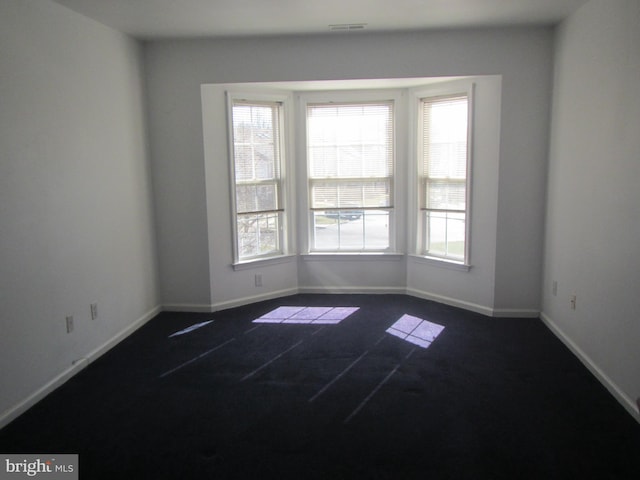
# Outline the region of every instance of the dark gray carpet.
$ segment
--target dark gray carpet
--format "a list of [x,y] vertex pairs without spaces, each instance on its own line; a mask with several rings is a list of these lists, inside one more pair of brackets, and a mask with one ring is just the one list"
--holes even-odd
[[[162,313],[0,432],[0,453],[78,453],[81,479],[494,479],[636,479],[640,473],[640,427],[538,319],[495,319],[404,295],[298,295],[211,314]],[[281,305],[358,306],[359,310],[337,325],[256,324],[251,321]],[[446,327],[426,350],[384,332],[405,313]],[[173,333],[209,319],[214,321],[184,334],[170,337]]]

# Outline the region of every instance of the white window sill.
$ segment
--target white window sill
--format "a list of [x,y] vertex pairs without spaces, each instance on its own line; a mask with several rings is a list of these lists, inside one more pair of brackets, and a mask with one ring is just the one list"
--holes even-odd
[[423,256],[421,255],[411,254],[408,256],[411,262],[419,264],[425,264],[437,267],[442,268],[459,271],[467,272],[471,270],[472,266],[467,264],[450,260],[434,257]]
[[313,253],[301,254],[300,256],[305,261],[378,261],[399,261],[406,257],[403,253],[388,252],[346,252],[342,253],[332,252],[311,252]]
[[232,264],[234,271],[246,270],[254,268],[279,264],[287,263],[295,261],[297,255],[289,254],[272,257],[258,258],[239,262]]

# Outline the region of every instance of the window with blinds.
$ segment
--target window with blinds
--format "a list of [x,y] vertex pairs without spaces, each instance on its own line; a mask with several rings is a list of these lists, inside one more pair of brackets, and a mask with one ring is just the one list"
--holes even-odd
[[283,213],[281,168],[282,160],[282,140],[281,136],[282,114],[282,104],[278,102],[255,102],[243,100],[233,100],[231,109],[232,123],[233,170],[235,196],[235,217],[236,261],[272,256],[283,253]]
[[369,103],[337,103],[307,104],[307,150],[310,212],[312,226],[311,251],[382,251],[391,248],[390,225],[393,209],[394,137],[394,121],[393,102],[373,102]]
[[468,131],[469,103],[467,94],[454,95],[420,99],[419,169],[421,173],[419,186],[422,233],[422,246],[423,254],[466,263],[467,259],[468,181],[469,156],[468,139]]

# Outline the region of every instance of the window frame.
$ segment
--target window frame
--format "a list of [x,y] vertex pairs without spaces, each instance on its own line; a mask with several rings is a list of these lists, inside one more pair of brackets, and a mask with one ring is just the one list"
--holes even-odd
[[[301,223],[300,234],[300,240],[305,255],[315,255],[327,258],[333,255],[341,257],[357,255],[376,255],[397,255],[398,203],[398,159],[400,154],[398,150],[402,143],[398,138],[399,130],[399,121],[404,110],[402,103],[402,91],[396,88],[385,89],[318,91],[303,92],[298,94],[298,118],[296,122],[298,129],[296,135],[298,142],[298,156],[305,159],[301,164],[300,184],[305,191],[298,191],[301,199],[300,206],[301,214],[299,218]],[[310,175],[311,167],[308,152],[308,127],[307,108],[314,105],[333,104],[337,105],[352,104],[369,104],[390,103],[392,107],[391,115],[393,124],[392,131],[392,164],[390,180],[391,195],[388,207],[380,208],[389,212],[388,233],[388,247],[381,249],[343,249],[314,249],[315,237],[313,215],[314,211],[311,207],[311,180]]]
[[[278,261],[290,255],[292,242],[290,236],[290,205],[289,194],[290,188],[288,171],[289,131],[289,125],[290,95],[258,92],[242,92],[226,91],[227,116],[228,158],[230,181],[231,226],[233,255],[233,266],[235,270],[247,265],[254,265],[258,263]],[[279,222],[277,234],[277,241],[279,248],[275,251],[241,258],[238,230],[238,217],[244,213],[238,213],[237,196],[237,189],[235,147],[233,121],[233,106],[240,103],[275,106],[278,110],[278,123],[279,135],[277,149],[279,153],[277,160],[279,174],[275,180],[278,191],[278,207],[276,211],[279,216]]]
[[[411,130],[413,137],[411,143],[414,151],[412,155],[413,161],[412,173],[414,177],[410,182],[412,189],[410,203],[410,218],[414,218],[414,231],[410,233],[414,243],[413,248],[413,256],[429,263],[433,263],[440,266],[449,266],[453,268],[467,270],[471,269],[472,206],[473,165],[474,107],[474,95],[475,85],[473,81],[461,80],[413,89],[411,93],[412,102],[411,117],[414,124]],[[462,259],[454,258],[450,256],[435,254],[427,250],[428,237],[427,230],[427,210],[423,208],[423,183],[425,179],[422,170],[424,145],[422,143],[423,124],[422,103],[425,99],[451,98],[457,96],[467,96],[467,114],[466,177],[464,181],[465,187],[465,220],[464,255]]]

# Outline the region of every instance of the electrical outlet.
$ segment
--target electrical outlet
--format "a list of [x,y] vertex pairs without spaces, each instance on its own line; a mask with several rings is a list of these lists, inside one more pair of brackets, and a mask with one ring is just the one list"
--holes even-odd
[[576,303],[577,299],[576,295],[571,295],[570,298],[570,306],[572,310],[575,310],[576,308]]
[[74,327],[74,320],[73,316],[67,316],[66,319],[66,327],[67,333],[71,333],[73,331]]
[[555,279],[552,284],[552,292],[553,296],[557,296],[558,288],[558,283]]
[[262,287],[262,275],[260,274],[255,274],[255,286],[258,287]]
[[92,303],[90,306],[91,314],[91,318],[92,320],[96,320],[98,317],[98,310],[97,303]]

